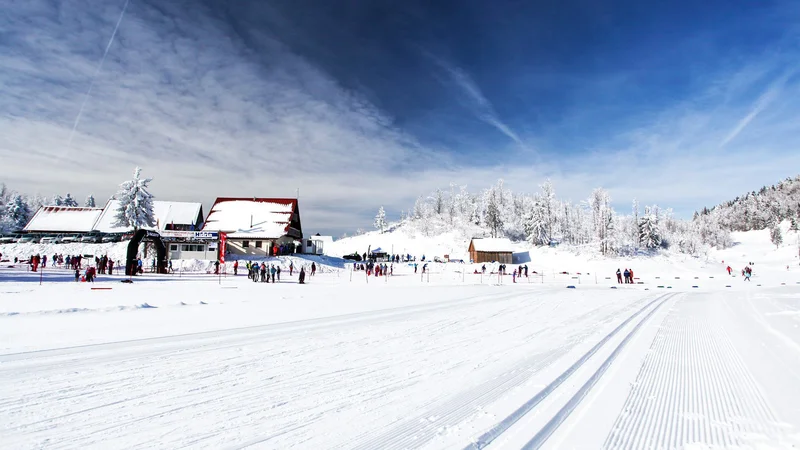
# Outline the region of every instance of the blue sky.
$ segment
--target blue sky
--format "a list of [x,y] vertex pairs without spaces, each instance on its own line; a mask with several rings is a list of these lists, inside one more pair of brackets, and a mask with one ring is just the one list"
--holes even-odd
[[680,216],[796,174],[800,165],[800,74],[800,3],[789,1],[682,1],[665,2],[529,1],[253,1],[87,0],[6,0],[0,15],[0,180],[21,191],[51,196],[55,192],[106,199],[137,164],[155,179],[151,188],[160,199],[210,201],[216,196],[292,196],[299,187],[305,231],[341,232],[368,226],[380,204],[392,215],[410,207],[417,196],[453,182],[480,190],[502,177],[513,190],[533,192],[546,177],[554,181],[558,195],[579,202],[595,187],[607,187],[621,212],[627,212],[632,198],[673,208]]

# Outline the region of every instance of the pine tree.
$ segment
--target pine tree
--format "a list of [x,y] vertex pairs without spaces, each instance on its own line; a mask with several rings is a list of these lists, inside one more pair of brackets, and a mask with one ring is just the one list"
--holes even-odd
[[657,214],[654,214],[652,209],[646,206],[645,211],[640,220],[639,227],[639,241],[641,245],[648,249],[654,249],[659,247],[662,243],[661,230],[660,232],[658,221]]
[[155,226],[155,222],[153,212],[153,197],[148,190],[148,185],[152,180],[152,178],[141,178],[141,168],[135,167],[133,179],[120,183],[120,188],[114,197],[119,201],[119,206],[116,213],[114,226],[127,228],[131,227],[136,230],[146,226],[151,227]]
[[4,222],[5,224],[3,228],[13,231],[18,231],[23,229],[31,218],[31,211],[29,206],[25,199],[20,194],[13,194],[5,207]]
[[57,194],[56,193],[50,203],[50,205],[55,206],[63,206],[64,202],[64,201],[63,197]]
[[776,223],[770,230],[771,241],[778,249],[783,242],[783,236],[780,227],[780,225]]
[[384,232],[387,224],[386,221],[386,216],[385,211],[382,205],[379,209],[377,214],[375,218],[374,224],[375,228],[379,230],[381,234]]
[[94,198],[92,194],[89,194],[86,199],[85,202],[84,206],[87,207],[95,208],[96,207],[96,203]]
[[76,207],[78,206],[78,202],[72,197],[70,193],[67,193],[64,199],[63,200],[63,206],[72,207]]

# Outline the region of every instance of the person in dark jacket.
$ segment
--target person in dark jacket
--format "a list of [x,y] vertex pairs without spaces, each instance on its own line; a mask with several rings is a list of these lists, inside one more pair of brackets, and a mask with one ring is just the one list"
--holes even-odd
[[304,284],[305,278],[305,271],[304,267],[301,267],[299,275],[299,284]]

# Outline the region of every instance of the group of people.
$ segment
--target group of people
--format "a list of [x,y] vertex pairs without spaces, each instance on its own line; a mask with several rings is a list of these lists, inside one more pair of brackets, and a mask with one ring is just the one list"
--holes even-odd
[[368,261],[366,264],[362,264],[354,263],[354,270],[356,271],[360,270],[365,271],[367,276],[372,276],[374,272],[375,277],[390,275],[393,275],[393,264],[388,265],[385,263],[376,263],[372,261]]
[[[752,272],[752,268],[750,267],[754,264],[753,262],[749,262],[747,266],[741,270],[741,274],[743,278],[744,281],[751,281]],[[732,275],[732,270],[733,270],[730,265],[726,267],[726,270],[729,275]],[[787,268],[788,270],[788,265]]]
[[[626,268],[623,273],[619,268],[616,272],[617,279],[619,284],[634,284],[634,273],[632,269],[628,269]],[[622,280],[624,275],[624,281]]]
[[[255,282],[276,283],[280,281],[282,269],[280,264],[273,264],[267,265],[266,261],[260,263],[256,262],[246,261],[245,266],[249,279]],[[299,284],[305,284],[306,274],[305,266],[301,266],[298,276],[298,280]],[[237,260],[233,264],[234,275],[238,275],[239,261]],[[290,260],[289,269],[289,273],[292,277],[295,269],[294,263]],[[316,272],[316,265],[313,261],[310,268],[310,275],[313,276]]]

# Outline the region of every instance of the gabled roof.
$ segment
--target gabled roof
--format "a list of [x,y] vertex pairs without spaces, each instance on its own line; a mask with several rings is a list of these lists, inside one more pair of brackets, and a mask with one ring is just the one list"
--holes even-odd
[[228,238],[276,239],[288,234],[293,214],[297,212],[297,199],[289,198],[237,198],[221,197],[216,199],[207,216],[203,230],[208,231],[220,231],[228,233]]
[[[202,208],[202,203],[187,202],[153,201],[153,213],[156,220],[156,225],[153,229],[160,230],[164,230],[168,224],[185,225],[197,224],[198,216],[202,220],[201,212]],[[94,225],[94,230],[106,233],[117,233],[131,231],[132,227],[118,227],[114,226],[116,213],[119,207],[119,202],[113,199],[108,201],[100,216]]]
[[505,238],[473,238],[470,245],[475,251],[482,252],[492,252],[505,253],[514,252],[513,245],[509,239]]
[[87,232],[91,231],[94,224],[102,212],[102,208],[76,207],[54,206],[42,206],[37,211],[33,217],[24,228],[23,231],[44,232]]

